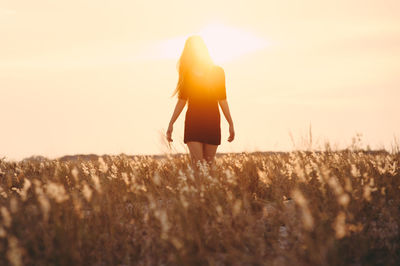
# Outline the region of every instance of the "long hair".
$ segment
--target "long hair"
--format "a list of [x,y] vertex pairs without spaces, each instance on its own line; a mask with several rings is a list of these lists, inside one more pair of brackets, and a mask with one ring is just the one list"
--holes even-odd
[[206,45],[204,41],[200,36],[196,35],[191,35],[186,41],[180,58],[177,63],[177,70],[179,74],[178,82],[175,90],[172,96],[173,96],[179,93],[185,82],[193,67],[199,68],[208,69],[214,65],[214,63],[210,55]]

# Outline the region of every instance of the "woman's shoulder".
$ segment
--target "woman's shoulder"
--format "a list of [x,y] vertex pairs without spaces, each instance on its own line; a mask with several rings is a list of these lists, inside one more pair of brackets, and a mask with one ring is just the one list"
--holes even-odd
[[223,73],[224,71],[224,70],[221,66],[217,65],[214,65],[214,71],[218,73]]
[[214,68],[214,74],[217,75],[215,76],[220,78],[225,76],[225,74],[224,70],[221,66],[215,65]]

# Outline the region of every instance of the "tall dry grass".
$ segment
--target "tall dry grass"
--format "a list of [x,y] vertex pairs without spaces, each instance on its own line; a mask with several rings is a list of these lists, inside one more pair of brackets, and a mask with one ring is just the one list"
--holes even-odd
[[378,265],[400,265],[399,233],[400,211],[400,155],[382,152],[343,151],[339,152],[297,152],[286,153],[258,153],[228,154],[217,157],[215,167],[200,166],[200,170],[196,172],[192,169],[186,155],[170,156],[158,159],[147,156],[104,156],[94,160],[53,160],[12,162],[0,161],[0,265]]

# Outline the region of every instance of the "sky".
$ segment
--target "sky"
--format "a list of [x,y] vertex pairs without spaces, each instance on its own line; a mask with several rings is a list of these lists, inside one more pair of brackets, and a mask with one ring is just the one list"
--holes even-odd
[[[347,148],[357,134],[361,134],[361,145],[368,145],[374,149],[390,149],[395,140],[400,138],[400,23],[400,0],[375,1],[365,0],[242,1],[226,0],[180,1],[124,0],[112,1],[98,0],[22,1],[0,0],[0,157],[17,160],[34,155],[56,158],[68,154],[161,154],[172,151],[162,141],[177,99],[171,97],[178,79],[176,64],[186,38],[194,33],[203,36],[215,61],[225,70],[227,97],[236,130],[236,139],[228,144],[228,125],[221,112],[222,142],[218,152],[283,151],[305,147],[311,127],[313,148],[323,148],[327,141],[334,148]],[[183,140],[184,110],[174,125],[172,152],[187,152]]]

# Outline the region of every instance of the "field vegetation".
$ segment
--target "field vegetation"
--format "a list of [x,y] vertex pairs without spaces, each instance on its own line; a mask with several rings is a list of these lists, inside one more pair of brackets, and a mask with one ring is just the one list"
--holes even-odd
[[247,153],[218,155],[213,168],[201,163],[198,170],[192,169],[188,155],[170,155],[159,158],[148,156],[104,156],[93,158],[71,158],[67,160],[27,160],[16,162],[0,160],[0,265],[400,265],[400,167],[400,156],[399,152],[347,150],[334,151],[296,151],[284,153]]

